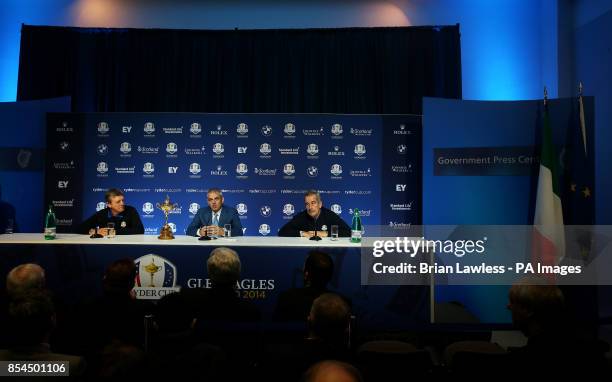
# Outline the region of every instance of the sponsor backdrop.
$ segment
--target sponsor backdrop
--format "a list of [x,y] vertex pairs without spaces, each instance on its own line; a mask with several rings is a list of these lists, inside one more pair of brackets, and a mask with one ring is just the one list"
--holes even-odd
[[163,213],[155,206],[168,195],[177,206],[168,219],[176,234],[183,234],[199,207],[206,206],[206,190],[215,186],[223,190],[226,204],[237,208],[246,235],[276,235],[281,226],[303,209],[303,193],[311,187],[320,191],[325,205],[350,223],[353,210],[358,207],[365,225],[387,225],[398,227],[421,223],[421,117],[408,115],[261,114],[116,113],[51,113],[48,117],[46,176],[46,201],[55,205],[59,232],[70,232],[85,218],[104,206],[104,191],[110,187],[119,187],[125,191],[127,203],[139,211],[147,234],[157,234],[163,223]]

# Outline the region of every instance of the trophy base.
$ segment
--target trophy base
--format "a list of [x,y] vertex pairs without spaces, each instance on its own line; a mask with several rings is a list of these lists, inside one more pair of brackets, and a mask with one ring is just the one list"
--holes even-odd
[[171,226],[165,225],[161,230],[158,239],[163,240],[172,240],[175,238],[170,227]]

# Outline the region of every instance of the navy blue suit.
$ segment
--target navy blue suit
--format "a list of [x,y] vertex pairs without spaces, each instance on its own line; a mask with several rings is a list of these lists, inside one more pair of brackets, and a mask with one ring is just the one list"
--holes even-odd
[[[243,236],[243,231],[237,210],[231,207],[223,205],[220,211],[221,212],[218,226],[223,227],[227,224],[231,224],[232,228],[231,233],[232,236]],[[212,210],[209,206],[199,209],[187,229],[186,234],[190,236],[197,236],[197,232],[200,227],[212,225]]]

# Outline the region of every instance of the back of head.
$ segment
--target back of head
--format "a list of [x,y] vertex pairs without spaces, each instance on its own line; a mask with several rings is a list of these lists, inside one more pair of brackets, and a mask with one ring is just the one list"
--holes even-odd
[[309,317],[309,321],[313,335],[321,339],[332,342],[336,342],[344,340],[346,335],[350,320],[350,308],[346,301],[339,295],[331,293],[325,293],[314,300]]
[[239,257],[235,250],[225,247],[218,247],[211,252],[207,262],[207,266],[208,274],[212,282],[215,287],[223,286],[228,287],[233,287],[235,283],[239,280],[241,271],[241,265]]
[[536,322],[548,326],[555,324],[561,324],[565,313],[565,301],[562,291],[555,285],[550,285],[544,280],[537,278],[525,278],[514,284],[509,291],[510,310],[512,311],[513,322],[520,327],[526,324],[527,321]]
[[302,377],[302,382],[360,382],[363,380],[358,370],[352,365],[343,362],[327,360],[319,362],[309,368]]
[[136,274],[136,268],[133,260],[126,258],[125,259],[121,259],[114,262],[106,269],[103,281],[104,291],[107,295],[120,296],[128,296],[134,286]]
[[315,288],[323,289],[327,286],[333,275],[334,265],[330,256],[324,252],[316,251],[311,251],[306,259],[304,267],[304,276],[307,284]]
[[22,293],[36,289],[44,289],[45,285],[45,273],[43,268],[36,264],[28,263],[30,264],[22,264],[12,269],[7,276],[6,285],[7,294],[12,298]]
[[189,330],[194,317],[194,316],[183,295],[179,293],[170,293],[161,298],[156,306],[156,311],[155,320],[159,328],[160,332],[169,333]]
[[11,301],[9,305],[9,318],[10,326],[14,333],[18,345],[34,345],[46,341],[54,327],[55,323],[55,309],[51,298],[47,292],[42,290],[30,290],[20,294]]

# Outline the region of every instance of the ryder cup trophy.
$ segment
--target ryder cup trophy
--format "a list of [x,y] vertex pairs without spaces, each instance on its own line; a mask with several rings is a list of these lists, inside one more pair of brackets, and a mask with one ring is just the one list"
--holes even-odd
[[173,234],[172,229],[168,223],[168,214],[173,210],[179,206],[176,203],[172,204],[168,195],[167,195],[165,200],[162,204],[158,203],[156,205],[157,208],[164,212],[165,218],[165,225],[160,229],[160,234],[157,239],[164,240],[171,240],[175,238]]

